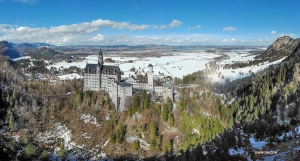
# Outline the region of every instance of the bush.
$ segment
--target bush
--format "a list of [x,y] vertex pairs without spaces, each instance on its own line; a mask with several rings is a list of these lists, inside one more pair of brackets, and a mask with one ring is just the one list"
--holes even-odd
[[45,160],[49,160],[49,153],[45,150],[43,150],[41,154],[40,159]]
[[135,140],[132,145],[132,147],[134,150],[138,150],[140,146],[139,145],[139,141],[137,140]]
[[115,143],[116,141],[116,135],[115,134],[111,134],[110,137],[110,141],[111,143]]
[[164,150],[165,153],[171,152],[172,148],[171,141],[170,140],[166,142]]
[[30,144],[27,145],[25,150],[25,154],[30,155],[35,155],[35,150],[36,152],[35,146],[30,143]]

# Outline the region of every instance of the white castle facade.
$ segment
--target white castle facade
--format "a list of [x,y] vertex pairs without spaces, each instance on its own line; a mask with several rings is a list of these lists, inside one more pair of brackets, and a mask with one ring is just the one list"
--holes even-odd
[[98,55],[98,64],[87,64],[84,71],[84,86],[83,91],[97,91],[104,90],[109,93],[110,98],[111,98],[113,103],[115,104],[116,110],[120,112],[124,110],[132,98],[133,93],[133,89],[146,89],[144,90],[157,94],[158,96],[162,96],[165,100],[168,96],[173,102],[173,89],[169,86],[155,86],[153,82],[154,78],[153,66],[150,63],[148,66],[148,83],[138,83],[132,76],[124,82],[120,81],[121,77],[121,69],[117,66],[104,65],[103,56],[101,49]]

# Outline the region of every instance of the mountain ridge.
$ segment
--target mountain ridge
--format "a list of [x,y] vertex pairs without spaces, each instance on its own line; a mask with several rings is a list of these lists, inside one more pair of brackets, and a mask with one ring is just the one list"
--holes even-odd
[[0,55],[6,56],[5,55],[10,57],[12,59],[17,58],[21,56],[20,52],[9,43],[6,41],[1,41],[0,44]]
[[283,55],[281,56],[287,56],[293,53],[295,49],[300,43],[300,38],[294,39],[288,36],[284,36],[275,40],[266,50],[261,56],[262,57],[271,57]]

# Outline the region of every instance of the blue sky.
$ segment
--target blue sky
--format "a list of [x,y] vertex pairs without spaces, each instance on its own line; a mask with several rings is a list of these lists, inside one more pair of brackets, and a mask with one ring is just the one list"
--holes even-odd
[[300,0],[288,0],[284,1],[274,0],[163,0],[84,0],[0,0],[0,40],[5,40],[13,42],[42,42],[60,45],[82,44],[101,45],[109,45],[124,44],[129,45],[150,44],[183,45],[213,44],[218,45],[269,45],[280,36],[287,35],[293,38],[298,38],[300,35]]

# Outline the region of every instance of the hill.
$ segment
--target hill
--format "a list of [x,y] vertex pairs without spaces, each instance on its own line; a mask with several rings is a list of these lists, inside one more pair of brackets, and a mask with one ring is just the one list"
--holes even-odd
[[35,49],[37,48],[33,45],[29,43],[19,43],[21,44],[17,44],[15,47],[16,49],[23,53],[25,53],[33,49]]
[[45,59],[51,59],[57,56],[63,55],[63,53],[58,52],[52,49],[46,47],[42,47],[38,49],[35,49],[28,51],[27,55],[31,56],[32,58]]
[[8,56],[13,59],[16,58],[20,57],[20,55],[19,51],[14,48],[11,44],[6,41],[1,41],[0,44],[0,55],[4,56]]
[[299,44],[300,42],[300,38],[296,39],[291,38],[288,36],[284,36],[279,38],[274,42],[274,43],[270,45],[264,53],[260,54],[257,58],[275,57],[282,56],[287,56],[291,54],[292,54],[295,49]]

